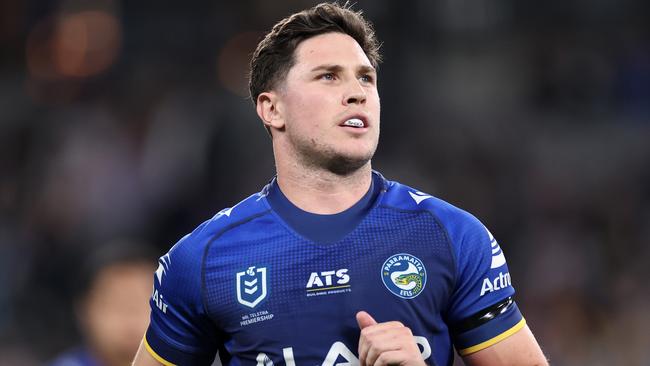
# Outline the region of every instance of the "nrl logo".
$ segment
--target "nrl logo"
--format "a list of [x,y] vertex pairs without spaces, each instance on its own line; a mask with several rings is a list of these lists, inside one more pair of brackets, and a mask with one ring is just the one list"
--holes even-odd
[[252,308],[258,305],[267,296],[267,281],[266,283],[267,275],[266,277],[267,271],[265,267],[261,268],[256,268],[255,266],[251,266],[246,271],[238,272],[236,275],[236,285],[237,299],[240,304]]

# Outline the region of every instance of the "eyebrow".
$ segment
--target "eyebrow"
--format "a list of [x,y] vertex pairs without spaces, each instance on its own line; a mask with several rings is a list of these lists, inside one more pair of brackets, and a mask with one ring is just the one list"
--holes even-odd
[[[325,65],[321,65],[314,67],[311,71],[311,72],[320,71],[339,72],[343,70],[343,68],[341,65],[333,64],[323,64]],[[362,65],[357,68],[357,71],[361,73],[373,73],[377,74],[375,68],[366,65]]]

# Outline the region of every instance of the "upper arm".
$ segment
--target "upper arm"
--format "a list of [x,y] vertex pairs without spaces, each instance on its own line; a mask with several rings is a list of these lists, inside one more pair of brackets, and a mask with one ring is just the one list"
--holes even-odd
[[144,346],[142,354],[148,353],[152,357],[165,365],[180,364],[210,365],[215,356],[219,342],[215,326],[204,305],[202,293],[202,265],[204,244],[207,240],[199,235],[191,235],[184,238],[159,260],[159,266],[154,276],[153,294],[150,300],[151,310],[150,323],[143,340]]
[[522,329],[502,340],[488,347],[476,352],[463,357],[465,364],[471,366],[522,365],[549,365],[539,346],[528,326],[524,326]]
[[462,356],[484,349],[513,334],[524,326],[525,322],[513,298],[515,293],[511,284],[510,275],[504,254],[496,240],[486,228],[474,217],[465,212],[455,211],[445,219],[456,259],[456,283],[445,315],[455,347]]
[[505,256],[495,238],[476,218],[465,212],[455,211],[444,218],[456,259],[457,279],[446,316],[455,347],[469,365],[524,365],[547,364],[540,348],[527,325],[514,300],[515,291],[511,284],[510,275]]

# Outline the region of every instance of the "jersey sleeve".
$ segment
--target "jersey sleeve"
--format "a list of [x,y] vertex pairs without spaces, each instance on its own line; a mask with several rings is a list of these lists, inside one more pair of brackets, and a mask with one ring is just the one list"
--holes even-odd
[[150,301],[151,310],[150,323],[144,338],[145,349],[157,360],[165,365],[210,365],[214,359],[218,345],[218,341],[216,328],[206,312],[202,299],[202,282],[201,269],[204,251],[203,238],[195,233],[201,229],[197,229],[194,233],[183,238],[166,254],[159,259],[158,267],[154,275],[152,295]]
[[447,313],[447,317],[454,344],[460,355],[467,355],[488,347],[512,335],[524,326],[525,322],[513,298],[515,291],[511,284],[511,279],[504,254],[499,245],[487,228],[480,223],[478,219],[463,211],[450,220],[448,230],[454,249],[456,260],[456,282]]

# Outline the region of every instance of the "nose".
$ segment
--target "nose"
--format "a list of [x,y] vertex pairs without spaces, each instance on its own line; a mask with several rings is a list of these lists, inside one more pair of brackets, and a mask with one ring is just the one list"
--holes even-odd
[[343,105],[360,104],[364,104],[366,101],[366,92],[358,80],[354,80],[348,84],[350,84],[344,96],[343,101]]

